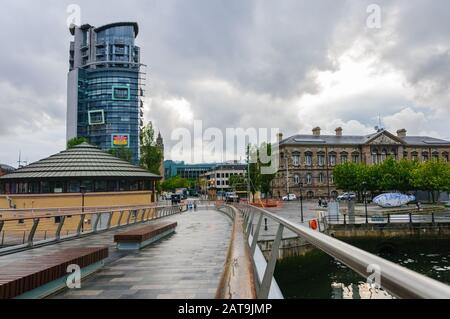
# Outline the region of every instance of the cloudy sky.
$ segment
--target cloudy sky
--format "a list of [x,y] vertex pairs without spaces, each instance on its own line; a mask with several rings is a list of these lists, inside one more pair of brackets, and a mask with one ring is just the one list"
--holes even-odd
[[[427,135],[450,139],[450,2],[446,0],[365,1],[361,0],[276,1],[262,0],[135,0],[119,1],[3,0],[0,9],[0,134],[0,162],[16,166],[20,150],[23,159],[32,162],[62,150],[65,145],[66,85],[70,36],[67,27],[67,5],[75,3],[81,7],[81,22],[98,26],[115,21],[136,21],[141,25],[137,43],[142,49],[142,62],[148,65],[145,118],[162,131],[168,150],[166,157],[170,158],[171,136],[175,128],[192,129],[194,120],[202,120],[204,128],[280,128],[285,135],[310,132],[313,127],[320,126],[325,133],[333,133],[336,126],[342,126],[345,134],[371,134],[380,116],[385,127],[390,130],[406,128],[411,135]],[[369,28],[367,8],[374,2],[381,8],[381,28]]]

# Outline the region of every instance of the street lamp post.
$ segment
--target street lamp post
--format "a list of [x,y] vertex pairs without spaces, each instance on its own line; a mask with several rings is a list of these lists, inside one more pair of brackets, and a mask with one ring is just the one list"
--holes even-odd
[[364,203],[365,207],[365,211],[366,225],[367,225],[369,221],[368,220],[368,216],[367,199],[367,183],[365,182],[362,183],[363,187]]
[[303,184],[302,182],[299,183],[300,191],[300,198],[301,214],[301,223],[304,223],[304,219],[303,202],[303,196],[302,192]]

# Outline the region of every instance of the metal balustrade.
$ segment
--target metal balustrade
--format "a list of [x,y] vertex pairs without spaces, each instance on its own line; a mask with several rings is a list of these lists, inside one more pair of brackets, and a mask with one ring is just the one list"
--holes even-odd
[[[115,229],[117,229],[166,217],[188,211],[185,203],[179,205],[165,206],[130,206],[101,208],[73,209],[46,210],[44,209],[30,211],[27,215],[25,211],[18,212],[14,212],[13,216],[8,216],[0,220],[0,247],[8,246],[0,249],[0,256],[9,254],[39,246],[48,245],[67,240],[70,240]],[[13,236],[13,244],[7,246],[8,234],[8,230],[5,226],[9,223],[19,225],[26,222],[31,222],[31,229],[23,231],[23,236],[14,236],[14,230],[9,231],[10,236]],[[58,218],[58,222],[55,231],[45,230],[45,234],[43,239],[37,236],[39,226],[49,220]],[[69,234],[68,230],[65,236],[63,230],[69,218],[79,218],[76,229],[73,229],[73,234]],[[17,239],[22,242],[17,243]],[[116,222],[112,223],[115,218]],[[87,219],[89,215],[91,219]]]
[[379,280],[378,284],[393,296],[399,298],[428,298],[435,299],[450,298],[450,286],[425,276],[372,254],[314,230],[280,217],[268,211],[254,206],[238,204],[234,206],[243,214],[248,241],[252,256],[256,256],[254,251],[258,250],[257,244],[263,218],[267,218],[276,223],[278,227],[262,281],[258,282],[258,298],[268,298],[272,283],[272,279],[277,262],[280,245],[283,238],[283,232],[286,228],[325,253],[341,262],[360,275],[365,278],[373,274],[373,269],[378,269]]
[[406,224],[417,225],[423,225],[427,224],[431,227],[440,224],[450,224],[450,212],[432,212],[428,214],[418,213],[396,213],[372,214],[367,216],[367,224],[365,214],[345,214],[334,216],[323,216],[323,221],[330,225],[360,225],[364,224],[375,225]]

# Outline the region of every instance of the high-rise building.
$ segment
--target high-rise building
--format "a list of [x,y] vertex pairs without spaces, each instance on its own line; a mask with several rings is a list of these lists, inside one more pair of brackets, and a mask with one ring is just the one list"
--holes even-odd
[[140,129],[143,125],[143,100],[144,92],[143,87],[144,75],[141,71],[140,54],[140,48],[134,44],[139,31],[138,24],[131,22],[120,22],[106,25],[97,28],[87,24],[80,26],[71,26],[70,31],[74,38],[70,45],[70,68],[68,81],[67,140],[76,137],[86,137],[89,142],[107,151],[113,148],[127,147],[131,150],[133,163],[137,164],[139,160],[139,139]]

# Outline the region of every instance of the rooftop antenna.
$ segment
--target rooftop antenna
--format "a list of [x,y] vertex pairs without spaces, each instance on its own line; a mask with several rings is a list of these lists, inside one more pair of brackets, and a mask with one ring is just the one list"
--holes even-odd
[[380,132],[384,130],[382,123],[381,117],[382,116],[378,115],[378,125],[373,128],[378,132]]
[[[19,157],[18,164],[18,168],[21,168],[27,165],[29,163],[26,161],[22,161],[21,158],[21,150],[19,150]],[[23,164],[25,165],[22,165]]]

